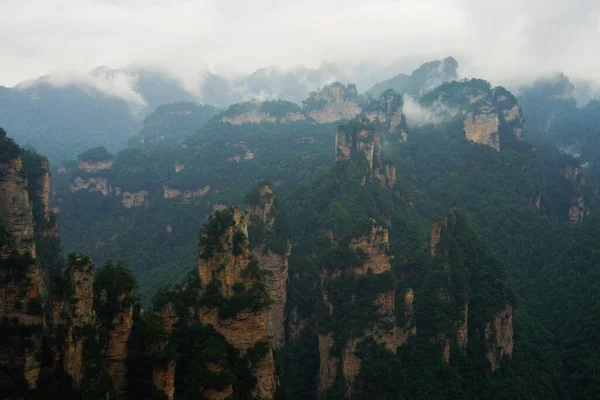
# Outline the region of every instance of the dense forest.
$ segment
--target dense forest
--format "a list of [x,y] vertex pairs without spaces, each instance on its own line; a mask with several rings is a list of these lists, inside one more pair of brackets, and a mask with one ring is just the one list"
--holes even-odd
[[[0,391],[6,398],[287,399],[596,399],[600,394],[598,259],[598,181],[597,100],[578,108],[567,76],[539,80],[515,94],[480,79],[456,80],[457,62],[450,57],[381,83],[362,96],[352,84],[335,83],[311,92],[301,106],[285,101],[235,103],[224,110],[183,102],[160,105],[125,149],[115,152],[108,143],[90,148],[52,168],[52,190],[46,188],[48,161],[31,149],[21,148],[2,131],[0,152],[1,288],[4,295],[2,331],[8,340],[2,349]],[[47,273],[46,286],[35,296],[21,288]],[[41,361],[36,370],[28,360],[33,351]]]

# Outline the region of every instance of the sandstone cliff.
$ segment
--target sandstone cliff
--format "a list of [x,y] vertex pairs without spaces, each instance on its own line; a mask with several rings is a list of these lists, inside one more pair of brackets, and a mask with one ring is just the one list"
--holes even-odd
[[44,329],[44,312],[46,289],[43,267],[36,259],[36,237],[46,229],[48,188],[47,183],[47,161],[39,156],[25,153],[10,139],[6,137],[6,132],[0,128],[0,315],[3,337],[0,346],[0,368],[11,376],[4,377],[17,383],[23,381],[31,388],[35,388],[40,373],[42,344]]
[[[267,323],[267,335],[273,339],[271,343],[274,348],[282,347],[285,343],[285,334],[284,330],[286,321],[285,308],[287,297],[288,263],[290,248],[284,243],[285,249],[276,249],[270,248],[264,243],[258,242],[251,251],[258,261],[259,268],[266,273],[263,281],[271,303],[268,308]],[[276,236],[275,227],[276,220],[275,213],[274,195],[269,185],[261,185],[256,202],[247,202],[248,221],[251,229],[255,229],[263,237]]]
[[[174,399],[175,387],[175,375],[176,361],[172,360],[167,362],[166,368],[159,366],[155,366],[152,372],[153,385],[159,390],[164,393],[167,400],[171,400]],[[168,335],[172,333],[173,329],[173,325],[177,322],[178,318],[173,303],[168,303],[155,313],[160,317],[164,323],[165,328]],[[163,351],[168,344],[168,341],[164,341],[157,343],[156,348],[150,349],[155,351],[158,350]]]
[[52,303],[53,309],[53,329],[55,337],[54,359],[57,367],[62,366],[65,372],[73,378],[73,388],[81,389],[85,365],[84,354],[84,346],[85,336],[82,331],[90,326],[95,326],[94,299],[93,285],[94,279],[94,265],[86,256],[71,259],[67,268],[60,272],[61,278],[60,288],[56,286]]
[[345,119],[350,119],[354,118],[361,113],[361,109],[358,104],[358,94],[355,85],[350,84],[346,86],[340,83],[334,83],[310,94],[309,98],[303,101],[303,107],[309,117],[319,123],[330,123]]
[[462,119],[466,138],[470,141],[492,147],[497,151],[501,150],[503,143],[508,143],[511,139],[522,140],[524,118],[521,108],[516,99],[509,91],[501,87],[493,88],[485,81],[473,79],[463,81],[444,84],[427,95],[423,96],[422,101],[425,105],[441,112],[441,119],[458,118]]
[[504,356],[511,358],[514,346],[513,335],[513,306],[509,304],[506,308],[494,315],[492,321],[488,322],[485,328],[485,337],[487,345],[487,358],[490,363],[490,367],[492,372],[496,371],[499,367],[501,361]]
[[[396,352],[398,341],[397,325],[395,315],[395,287],[382,285],[380,289],[368,293],[359,293],[345,294],[344,301],[337,297],[339,294],[336,289],[336,297],[332,298],[329,291],[324,288],[334,288],[338,285],[344,285],[345,280],[360,276],[364,279],[377,281],[379,276],[384,277],[391,269],[391,256],[387,254],[389,247],[389,237],[388,230],[380,227],[373,226],[369,232],[349,242],[349,248],[355,252],[362,254],[364,261],[359,265],[351,266],[343,272],[339,271],[330,272],[322,271],[323,303],[327,310],[327,319],[334,319],[342,318],[353,305],[358,296],[369,296],[372,300],[370,307],[375,319],[372,323],[366,324],[363,329],[350,336],[348,332],[330,331],[326,323],[322,321],[326,326],[322,328],[318,338],[319,342],[320,367],[319,374],[319,390],[325,390],[329,388],[335,383],[343,379],[346,395],[350,395],[353,383],[360,370],[361,360],[356,354],[357,347],[366,337],[371,337],[378,343],[383,345],[392,352]],[[332,353],[333,349],[339,350]]]
[[108,332],[108,336],[105,351],[105,355],[108,366],[108,371],[113,380],[115,388],[117,399],[127,399],[127,391],[126,376],[127,372],[126,363],[129,354],[128,341],[132,331],[134,308],[129,299],[133,297],[133,291],[128,291],[119,295],[118,300],[118,312],[112,317],[112,323]]
[[379,101],[374,103],[370,109],[364,111],[364,116],[372,122],[376,122],[382,127],[384,132],[393,133],[401,124],[403,120],[402,106],[403,104],[401,96],[397,95],[393,90],[390,89],[381,94]]
[[[272,347],[279,347],[283,342],[283,332],[286,282],[287,278],[287,255],[275,255],[261,243],[255,245],[254,253],[249,247],[248,234],[248,214],[235,208],[216,212],[207,225],[201,244],[198,271],[205,296],[221,296],[229,307],[226,312],[222,306],[217,307],[206,304],[199,309],[200,322],[211,326],[244,355],[252,347],[260,343],[268,343],[268,349],[254,365],[252,372],[257,381],[255,395],[267,398],[273,398],[277,384],[277,379]],[[264,234],[268,234],[271,225],[272,193],[269,187],[260,187],[257,203],[249,205],[250,215],[253,224],[261,223],[265,227]],[[248,297],[248,304],[240,303],[240,296]],[[211,398],[220,398],[224,393],[211,393]]]

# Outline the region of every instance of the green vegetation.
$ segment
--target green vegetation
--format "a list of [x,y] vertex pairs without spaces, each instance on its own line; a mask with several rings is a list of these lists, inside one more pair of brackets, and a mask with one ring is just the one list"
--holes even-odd
[[78,156],[78,161],[90,162],[94,162],[109,161],[114,159],[114,155],[108,151],[105,147],[101,146],[92,148],[85,151]]

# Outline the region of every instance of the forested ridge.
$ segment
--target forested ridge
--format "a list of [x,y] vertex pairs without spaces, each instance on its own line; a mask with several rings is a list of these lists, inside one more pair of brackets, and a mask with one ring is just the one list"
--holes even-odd
[[[44,194],[39,176],[45,174],[44,159],[32,150],[22,150],[3,133],[0,172],[17,182],[22,173],[30,183],[23,211],[3,215],[2,248],[15,250],[2,260],[2,289],[10,293],[12,270],[36,264],[49,275],[46,295],[16,316],[25,325],[25,315],[42,315],[49,321],[36,348],[42,360],[35,389],[29,375],[1,385],[7,396],[94,398],[461,399],[596,399],[600,394],[598,347],[598,239],[595,101],[582,108],[555,94],[569,89],[566,81],[540,81],[516,94],[478,79],[441,82],[455,77],[456,61],[447,59],[377,85],[367,96],[358,95],[354,86],[335,83],[312,93],[302,107],[282,101],[240,103],[223,110],[181,102],[158,107],[126,149],[113,153],[100,145],[53,169],[52,194]],[[19,232],[9,218],[27,212],[28,200],[38,259],[18,249]],[[20,377],[22,364],[1,364],[10,376]],[[11,338],[18,326],[5,320],[2,331]],[[4,200],[16,195],[16,186],[3,185]],[[429,116],[417,120],[405,102]],[[58,248],[57,220],[63,251]],[[17,172],[19,157],[26,169]]]

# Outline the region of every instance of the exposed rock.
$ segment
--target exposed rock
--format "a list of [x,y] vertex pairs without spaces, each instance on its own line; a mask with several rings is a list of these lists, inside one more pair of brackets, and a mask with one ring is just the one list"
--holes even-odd
[[[113,318],[111,328],[108,333],[108,339],[105,352],[108,366],[108,371],[113,379],[118,400],[127,398],[127,386],[126,375],[127,371],[126,364],[127,358],[129,354],[128,341],[132,331],[134,310],[133,305],[122,306],[119,311]],[[128,297],[133,296],[133,292],[127,292],[120,295],[119,299],[119,303],[123,304],[123,301]]]
[[337,132],[335,141],[336,161],[348,159],[353,151],[359,151],[363,153],[369,164],[369,169],[373,170],[373,163],[374,159],[378,159],[381,148],[381,144],[379,134],[367,126],[362,124],[356,128],[348,126],[340,127]]
[[184,203],[189,203],[195,198],[200,198],[207,194],[210,189],[210,185],[207,185],[201,188],[186,190],[182,190],[171,188],[167,186],[163,186],[164,196],[162,196],[166,199],[176,198],[179,197],[183,197]]
[[403,318],[402,322],[398,324],[399,326],[397,329],[396,342],[397,346],[401,346],[407,341],[410,336],[415,336],[417,332],[414,317],[414,292],[412,288],[406,291],[404,295],[404,311]]
[[324,89],[310,93],[309,98],[303,102],[303,106],[307,111],[310,118],[320,123],[329,123],[338,121],[344,119],[351,119],[362,113],[357,101],[358,95],[355,85],[350,85],[346,86],[339,83],[335,83],[324,87]]
[[479,111],[481,112],[476,114],[470,113],[466,114],[464,121],[464,128],[467,139],[473,142],[486,145],[491,147],[500,152],[500,142],[498,133],[499,129],[499,121],[498,114],[490,109],[486,108]]
[[53,300],[53,328],[55,332],[65,332],[64,338],[56,337],[57,341],[61,342],[62,348],[55,348],[55,361],[63,366],[64,370],[73,378],[73,387],[80,390],[82,382],[84,369],[83,349],[85,337],[80,333],[84,327],[95,324],[93,283],[94,279],[94,265],[90,262],[77,262],[69,265],[62,273],[67,283],[72,289],[72,298],[57,299]]
[[[27,190],[27,182],[22,171],[23,167],[21,157],[18,157],[0,165],[0,218],[4,223],[6,229],[13,239],[12,249],[16,250],[21,254],[28,252],[35,258],[36,252],[34,240],[34,221],[30,196]],[[2,250],[6,253],[7,249]]]
[[[45,186],[45,174],[47,174],[47,162],[43,161],[37,166],[42,172],[37,179],[40,186],[35,193],[28,192],[26,176],[19,149],[11,139],[6,138],[4,131],[0,129],[2,150],[14,151],[14,157],[0,164],[0,219],[9,239],[3,245],[0,254],[7,264],[0,272],[0,318],[3,322],[3,332],[9,332],[0,339],[0,363],[5,371],[19,372],[26,381],[31,389],[36,387],[41,368],[41,357],[44,323],[44,299],[46,295],[44,272],[39,262],[35,260],[36,248],[34,240],[35,230],[35,221],[32,211],[32,202],[36,200],[46,205],[49,188]],[[12,261],[5,259],[14,252],[19,255],[18,270],[13,270]]]
[[463,354],[466,354],[466,349],[468,338],[468,318],[469,302],[465,302],[464,308],[461,312],[460,318],[456,322],[456,338],[458,350]]
[[175,172],[178,173],[185,169],[185,165],[184,164],[179,162],[175,162],[174,164]]
[[440,242],[443,229],[447,227],[447,218],[443,217],[438,221],[432,223],[431,231],[430,236],[430,253],[433,258],[436,255],[437,247]]
[[148,196],[148,192],[143,190],[136,192],[123,192],[122,198],[121,202],[124,207],[129,208],[140,206],[144,205],[146,196]]
[[78,161],[78,169],[85,172],[91,173],[95,173],[99,171],[106,170],[112,167],[114,162],[111,160],[105,160],[103,161],[94,162],[86,161]]
[[396,173],[396,167],[390,164],[385,164],[382,168],[378,168],[373,171],[375,176],[380,180],[383,188],[386,189],[392,189],[397,182]]
[[[250,263],[258,260],[258,268],[271,271],[273,275],[266,278],[263,282],[272,303],[258,311],[242,310],[230,318],[220,318],[218,309],[204,307],[199,310],[200,322],[212,326],[218,332],[224,336],[226,340],[243,354],[258,342],[266,342],[277,348],[283,341],[283,333],[285,298],[285,283],[287,279],[287,256],[280,256],[270,253],[264,254],[262,245],[257,248],[258,258],[254,256],[248,246],[248,215],[235,207],[221,213],[230,213],[231,222],[221,222],[219,226],[220,232],[218,237],[211,237],[211,241],[218,241],[218,245],[210,248],[204,246],[200,248],[200,258],[198,269],[202,287],[206,287],[213,281],[219,282],[222,296],[228,299],[235,294],[234,286],[241,283],[249,289],[258,278],[246,273]],[[261,397],[272,398],[275,392],[277,381],[275,371],[275,364],[271,348],[253,370],[253,374],[257,381],[257,386],[254,395]],[[269,214],[259,213],[253,218],[269,218]],[[222,219],[225,214],[212,217]]]
[[87,190],[93,192],[97,191],[101,192],[106,197],[111,191],[111,187],[108,182],[107,178],[103,177],[88,177],[87,179],[80,177],[75,177],[71,185],[71,192],[74,193],[81,190]]
[[268,113],[257,111],[252,111],[232,116],[225,116],[221,117],[220,121],[234,125],[250,124],[273,123],[282,123],[284,124],[306,120],[306,116],[300,113],[293,113],[289,112],[279,116],[275,116]]
[[391,256],[387,255],[386,253],[389,248],[389,233],[387,229],[380,227],[373,226],[370,233],[357,239],[352,240],[350,247],[354,250],[359,248],[368,255],[368,258],[361,267],[354,268],[354,272],[358,274],[364,274],[370,271],[376,274],[380,274],[391,269],[391,263],[390,265]]
[[[165,394],[167,400],[173,400],[175,391],[175,375],[176,361],[169,361],[166,368],[155,367],[153,371],[153,380],[154,386]],[[170,334],[173,329],[173,325],[177,322],[178,318],[173,303],[168,303],[155,313],[164,321],[166,330]],[[158,349],[163,350],[168,344],[168,342],[162,342],[157,345]]]
[[283,255],[276,254],[269,251],[265,255],[263,250],[260,248],[253,251],[255,256],[258,260],[260,269],[264,271],[269,271],[273,274],[265,276],[264,283],[269,297],[272,302],[267,311],[267,335],[271,338],[270,342],[275,349],[282,347],[285,343],[285,319],[286,321],[285,307],[287,299],[288,259],[289,254]]
[[319,376],[319,385],[318,387],[319,391],[323,391],[331,387],[336,381],[339,362],[337,358],[330,355],[330,350],[334,344],[334,340],[331,334],[327,335],[323,334],[319,334],[318,341],[320,359]]
[[[319,334],[320,372],[319,390],[324,390],[331,386],[337,379],[338,365],[340,365],[346,387],[346,395],[350,397],[354,380],[360,370],[361,361],[355,354],[357,345],[370,335],[376,342],[384,345],[392,352],[396,352],[398,335],[395,314],[395,289],[391,289],[377,294],[375,302],[382,324],[377,324],[366,332],[362,336],[353,338],[343,344],[335,344],[341,347],[340,360],[330,355],[330,350],[334,343],[332,334]],[[387,229],[380,227],[373,226],[370,233],[350,241],[350,247],[354,250],[362,250],[368,257],[361,267],[352,268],[352,274],[363,275],[368,273],[381,274],[391,270],[391,256],[385,254],[389,248],[389,234]],[[335,319],[334,306],[328,301],[328,292],[323,292],[323,301],[329,308],[329,313]],[[322,273],[322,280],[335,279],[341,274],[332,274]]]
[[37,196],[44,208],[45,218],[47,219],[49,216],[50,208],[49,204],[50,192],[50,178],[48,162],[46,159],[41,162],[41,170],[45,171],[40,176],[37,183],[38,185],[38,189],[36,193]]
[[395,131],[397,127],[401,124],[403,115],[402,112],[402,98],[396,94],[393,90],[389,89],[382,94],[379,99],[379,108],[375,110],[366,111],[364,116],[372,122],[376,122],[383,126],[386,132],[390,133]]
[[492,321],[488,322],[485,328],[485,338],[488,345],[487,358],[490,363],[492,373],[498,369],[502,359],[505,355],[512,358],[514,344],[513,337],[513,306],[508,304],[505,309],[497,313],[494,317]]
[[569,221],[575,223],[579,223],[583,221],[585,214],[585,203],[584,198],[580,195],[575,195],[571,200],[570,206],[568,214]]

